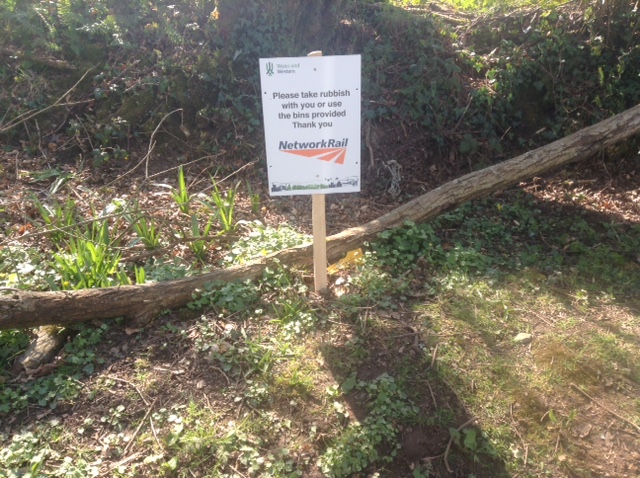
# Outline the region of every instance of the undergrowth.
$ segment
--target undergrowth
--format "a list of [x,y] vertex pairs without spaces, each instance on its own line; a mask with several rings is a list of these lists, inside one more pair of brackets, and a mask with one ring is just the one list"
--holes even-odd
[[[159,146],[178,137],[184,159],[220,152],[221,148],[247,160],[260,136],[261,116],[257,59],[272,56],[300,56],[315,48],[330,54],[359,53],[363,58],[363,116],[373,126],[399,121],[406,131],[431,131],[424,144],[440,158],[449,158],[456,170],[476,169],[568,134],[638,103],[638,79],[633,66],[637,60],[638,12],[627,1],[557,4],[550,2],[528,6],[509,4],[499,11],[495,2],[465,2],[456,6],[483,11],[472,28],[440,16],[421,8],[406,10],[406,2],[384,3],[335,1],[326,10],[310,4],[296,9],[283,7],[282,2],[174,2],[170,4],[137,2],[125,7],[110,0],[90,3],[71,0],[52,4],[35,0],[0,3],[0,23],[6,28],[1,47],[18,53],[0,68],[0,84],[13,94],[0,96],[1,132],[9,149],[18,148],[34,155],[43,146],[62,159],[80,159],[80,164],[99,169],[110,163],[121,164],[128,160],[131,150],[145,148],[151,132],[162,123]],[[21,143],[17,127],[26,116],[53,103],[87,71],[88,75],[71,93],[74,113],[61,119],[54,110],[25,124],[40,133]],[[51,55],[61,64],[57,72],[46,79],[40,75]],[[621,146],[619,154],[630,154],[633,147]]]

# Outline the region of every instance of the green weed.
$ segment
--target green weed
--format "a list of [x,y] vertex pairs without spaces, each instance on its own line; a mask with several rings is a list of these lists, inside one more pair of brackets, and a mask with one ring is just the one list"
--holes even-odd
[[70,238],[67,243],[68,249],[67,253],[59,252],[54,254],[53,268],[60,276],[62,290],[107,287],[119,284],[129,284],[130,282],[125,274],[119,269],[120,261],[120,253],[101,242],[96,243],[84,238]]
[[224,261],[231,264],[242,264],[254,259],[291,247],[308,243],[310,239],[289,226],[283,225],[276,228],[266,226],[259,221],[254,221],[247,226],[251,229],[249,233],[234,243],[230,249],[229,253],[225,256]]
[[48,445],[46,437],[35,433],[31,431],[25,431],[12,437],[10,441],[6,439],[0,440],[0,444],[3,446],[0,450],[0,465],[3,465],[4,470],[9,473],[8,477],[27,476],[40,476],[40,471],[47,460],[53,453]]
[[47,228],[50,231],[49,236],[55,245],[59,248],[63,247],[63,240],[71,234],[78,219],[75,200],[69,198],[64,204],[55,201],[51,206],[44,204],[33,196],[32,200]]
[[220,190],[215,180],[212,177],[213,186],[213,190],[211,194],[212,200],[216,207],[215,211],[221,226],[222,232],[225,233],[229,233],[234,232],[236,227],[234,219],[234,214],[237,191],[240,184],[239,182],[234,188],[229,188],[226,193],[223,194]]
[[[349,386],[348,389],[358,388],[367,392],[369,399],[367,403],[369,413],[362,423],[356,422],[350,425],[336,437],[333,443],[323,454],[320,460],[322,470],[328,477],[345,477],[363,471],[370,465],[377,463],[386,463],[392,461],[399,448],[396,438],[398,433],[400,424],[410,424],[416,418],[418,411],[416,407],[408,401],[406,394],[398,387],[392,376],[383,375],[370,383],[360,382]],[[383,444],[389,446],[391,451],[386,454],[381,454],[381,448]]]
[[288,300],[279,300],[272,305],[276,317],[272,322],[279,326],[284,338],[289,340],[302,335],[316,328],[318,324],[319,320],[315,313],[309,310],[307,303],[301,300]]
[[153,258],[146,262],[144,266],[145,276],[145,280],[151,282],[159,282],[183,278],[199,272],[190,264],[188,264],[178,258],[174,257],[170,259],[158,258]]
[[[133,217],[128,217],[129,223],[133,225],[133,229],[144,245],[146,249],[152,250],[158,248],[160,245],[160,234],[154,219],[141,215],[135,218]],[[134,207],[134,210],[138,210],[137,203]]]
[[178,188],[173,190],[171,195],[175,202],[178,206],[180,211],[184,214],[189,214],[190,208],[191,199],[189,193],[186,182],[184,170],[181,165],[178,169]]
[[483,436],[483,434],[474,428],[464,428],[460,431],[454,428],[450,428],[449,431],[454,442],[457,446],[470,453],[471,453],[475,462],[479,462],[487,456],[494,459],[497,455],[497,452],[487,437]]
[[260,298],[258,286],[253,281],[247,280],[247,281],[216,284],[208,285],[206,289],[199,294],[194,294],[194,300],[188,304],[189,308],[197,310],[207,307],[211,307],[221,314],[227,314],[234,315],[243,312],[252,313],[251,308],[257,304]]
[[56,273],[52,270],[49,257],[45,255],[38,249],[31,247],[25,247],[7,246],[0,249],[0,286],[4,287],[25,289],[26,290],[43,290],[49,288],[51,278]]
[[15,330],[5,330],[0,332],[0,371],[3,371],[5,364],[9,364],[12,358],[16,357],[19,354],[26,348],[29,343],[30,338],[28,334],[23,331]]
[[190,219],[191,223],[190,236],[184,238],[188,240],[188,246],[198,260],[204,262],[208,251],[208,247],[210,240],[209,235],[212,225],[212,220],[210,217],[205,224],[202,226],[196,214],[191,214]]
[[252,214],[255,216],[259,215],[261,211],[260,206],[260,197],[259,193],[255,193],[252,188],[250,183],[247,181],[246,183],[247,191],[250,201]]
[[59,402],[76,398],[84,386],[78,379],[93,374],[96,366],[102,364],[104,360],[96,355],[95,346],[102,341],[102,336],[109,327],[105,324],[97,328],[81,326],[78,334],[64,346],[65,358],[53,374],[37,378],[29,382],[12,384],[4,384],[0,389],[0,414],[7,414],[20,412],[32,402],[41,407],[55,408]]

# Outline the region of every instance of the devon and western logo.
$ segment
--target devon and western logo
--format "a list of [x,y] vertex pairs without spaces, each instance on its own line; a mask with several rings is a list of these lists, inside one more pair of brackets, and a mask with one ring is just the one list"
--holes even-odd
[[331,139],[313,142],[296,142],[280,141],[279,146],[279,150],[286,153],[329,162],[333,162],[336,164],[344,164],[347,150],[348,138],[340,140]]

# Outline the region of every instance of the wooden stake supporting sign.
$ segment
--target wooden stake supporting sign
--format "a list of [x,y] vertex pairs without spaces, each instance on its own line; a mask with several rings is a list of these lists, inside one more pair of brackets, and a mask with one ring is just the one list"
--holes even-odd
[[360,55],[324,56],[317,50],[304,57],[260,59],[260,67],[269,187],[271,196],[300,195],[312,195],[314,285],[316,292],[324,292],[328,286],[327,267],[325,208],[325,193],[360,192],[360,137],[361,59]]
[[[324,194],[312,194],[312,219],[313,241],[313,259],[314,281],[314,289],[316,293],[321,293],[326,291],[328,286],[327,260],[326,245],[326,207]],[[315,51],[308,54],[309,57],[322,56],[322,51]]]
[[312,197],[312,218],[313,232],[314,288],[316,292],[322,292],[326,291],[328,283],[327,262],[326,231],[326,217],[325,194],[314,194]]

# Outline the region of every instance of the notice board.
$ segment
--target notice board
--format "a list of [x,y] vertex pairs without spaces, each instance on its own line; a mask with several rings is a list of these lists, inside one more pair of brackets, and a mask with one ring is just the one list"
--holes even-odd
[[360,192],[361,114],[361,55],[342,55],[338,56],[272,58],[260,59],[260,70],[269,188],[271,196]]

